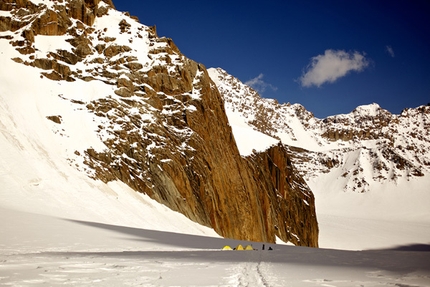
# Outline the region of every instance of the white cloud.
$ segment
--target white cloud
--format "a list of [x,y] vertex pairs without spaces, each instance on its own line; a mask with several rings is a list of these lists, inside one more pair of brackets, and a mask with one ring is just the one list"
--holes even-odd
[[386,51],[388,52],[390,56],[394,58],[395,56],[394,50],[393,50],[391,46],[387,45],[386,47]]
[[258,76],[244,83],[247,85],[251,87],[255,90],[260,94],[262,94],[268,88],[273,89],[271,90],[276,91],[277,89],[277,87],[265,82],[263,79],[264,75],[260,73]]
[[338,79],[345,76],[351,71],[361,72],[363,70],[369,65],[369,61],[365,58],[365,53],[353,52],[346,52],[342,50],[332,50],[330,49],[325,51],[324,55],[319,55],[311,59],[311,63],[307,67],[302,76],[298,79],[302,86],[307,87],[315,86],[319,87],[325,83],[333,83]]

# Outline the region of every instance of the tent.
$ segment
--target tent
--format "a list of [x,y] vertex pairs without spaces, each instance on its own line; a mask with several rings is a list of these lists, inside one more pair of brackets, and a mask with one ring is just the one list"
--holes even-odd
[[234,249],[237,250],[244,250],[243,246],[240,244]]
[[229,245],[225,245],[222,249],[223,250],[254,250],[252,246],[253,245],[248,245],[244,248],[240,243],[236,248],[232,249]]

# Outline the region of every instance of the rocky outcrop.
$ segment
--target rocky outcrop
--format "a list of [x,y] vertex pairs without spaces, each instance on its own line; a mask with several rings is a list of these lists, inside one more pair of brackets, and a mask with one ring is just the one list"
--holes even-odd
[[[35,35],[64,35],[72,24],[70,19],[78,20],[84,24],[90,26],[94,23],[95,17],[103,15],[107,10],[105,7],[99,8],[99,4],[100,0],[79,0],[59,1],[50,8],[43,4],[35,4],[30,0],[3,0],[0,4],[0,10],[7,11],[11,11],[11,17],[4,16],[0,17],[0,31],[15,31],[24,27],[31,23],[31,27],[28,27],[26,33],[31,33]],[[111,0],[103,0],[110,8],[115,8]]]
[[359,107],[352,111],[350,115],[347,116],[343,115],[332,116],[327,118],[322,121],[324,125],[324,131],[321,136],[332,141],[342,140],[343,141],[350,141],[354,139],[359,140],[366,140],[377,139],[381,137],[389,137],[389,134],[384,132],[387,131],[390,124],[398,124],[399,122],[392,114],[376,105],[371,106],[372,111],[366,110],[362,107]]
[[[112,87],[112,93],[85,100],[57,96],[75,105],[77,110],[86,110],[100,123],[96,132],[106,147],[103,151],[90,148],[73,151],[73,156],[79,156],[86,165],[77,167],[96,179],[106,182],[120,180],[139,192],[145,193],[154,199],[200,223],[214,228],[220,235],[231,238],[259,241],[274,242],[277,236],[283,240],[306,246],[318,247],[318,229],[312,193],[293,167],[286,149],[280,145],[245,159],[240,155],[226,115],[223,99],[204,66],[184,57],[171,39],[157,37],[155,27],[145,27],[123,13],[111,19],[109,29],[93,26],[95,17],[109,17],[106,11],[114,6],[109,2],[74,0],[35,5],[30,1],[21,0],[16,6],[6,2],[1,8],[10,12],[11,17],[5,16],[0,19],[3,29],[11,31],[23,30],[20,36],[12,36],[10,42],[22,55],[13,61],[39,69],[42,76],[55,81],[79,81],[103,83]],[[39,35],[65,35],[71,36],[67,41],[71,48],[65,49],[61,46],[50,49],[44,57],[41,50],[35,58],[36,44],[35,38]],[[62,114],[45,116],[57,126],[63,122]],[[68,132],[63,129],[59,136]]]
[[[52,36],[63,35],[67,33],[76,37],[70,41],[74,48],[73,54],[66,51],[61,51],[57,54],[50,54],[57,59],[51,60],[45,59],[43,60],[53,62],[57,60],[62,60],[70,64],[75,64],[89,54],[93,53],[92,48],[86,36],[80,33],[89,33],[96,17],[101,16],[107,13],[108,7],[114,8],[113,3],[109,0],[103,1],[107,6],[99,6],[100,0],[76,0],[53,2],[52,5],[40,4],[35,4],[29,0],[11,1],[13,0],[4,0],[0,5],[1,10],[10,12],[10,16],[0,16],[0,31],[22,31],[22,39],[10,41],[12,45],[17,47],[17,50],[24,55],[35,53],[34,40],[35,35],[43,35]],[[64,73],[64,69],[60,63],[52,63],[51,65],[53,72],[44,74],[49,78],[55,80],[64,79],[71,80],[68,73]],[[38,63],[27,63],[25,64],[38,66]],[[62,68],[63,71],[56,69],[58,67]]]

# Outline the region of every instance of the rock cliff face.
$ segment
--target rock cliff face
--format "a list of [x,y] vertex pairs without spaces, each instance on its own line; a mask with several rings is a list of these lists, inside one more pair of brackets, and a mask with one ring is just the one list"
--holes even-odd
[[[268,226],[273,226],[276,234],[281,238],[286,239],[296,245],[313,246],[317,246],[318,230],[316,219],[314,196],[302,177],[298,175],[298,171],[293,165],[291,160],[292,158],[287,148],[281,144],[269,148],[266,152],[257,152],[246,158],[250,167],[259,189],[261,199],[265,212],[273,216],[267,216],[267,218],[275,217],[268,222]],[[269,191],[267,195],[260,193],[264,190]],[[309,212],[301,212],[306,209]],[[269,200],[265,199],[266,195]]]
[[[5,11],[0,18],[1,41],[9,41],[21,55],[13,61],[40,70],[40,77],[61,82],[86,83],[108,87],[109,92],[93,98],[76,93],[72,96],[56,95],[79,111],[88,111],[99,124],[95,132],[106,148],[98,149],[89,146],[70,154],[69,162],[90,176],[105,182],[119,180],[199,223],[212,227],[222,236],[257,241],[274,242],[277,237],[298,245],[318,247],[318,229],[313,194],[293,166],[287,149],[280,145],[245,158],[240,155],[226,115],[223,99],[204,66],[184,57],[171,39],[159,38],[154,28],[144,26],[126,14],[115,11],[111,1],[81,0],[45,1],[37,5],[30,0],[0,2],[0,8]],[[55,127],[61,126],[63,119],[60,114],[45,116]],[[44,36],[56,37],[48,49],[43,44]],[[64,129],[58,136],[68,135]]]

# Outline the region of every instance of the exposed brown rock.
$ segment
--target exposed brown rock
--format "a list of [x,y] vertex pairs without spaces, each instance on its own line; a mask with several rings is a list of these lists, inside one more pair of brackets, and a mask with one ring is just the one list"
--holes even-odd
[[57,50],[56,53],[50,53],[49,55],[59,61],[65,62],[65,63],[69,64],[74,65],[83,59],[77,55],[66,50]]
[[127,46],[123,46],[114,44],[109,46],[108,46],[103,52],[104,55],[109,58],[113,57],[119,54],[120,53],[127,52],[131,50],[131,48]]
[[35,20],[32,25],[32,29],[36,35],[64,35],[71,24],[71,22],[68,17],[65,10],[56,11],[48,10]]
[[[0,10],[10,11],[14,10],[16,16],[24,19],[20,21],[13,20],[9,17],[0,17],[0,31],[15,31],[31,23],[31,28],[28,32],[37,35],[64,35],[72,23],[69,18],[76,19],[89,26],[93,25],[96,15],[101,16],[107,13],[106,7],[101,10],[103,11],[98,11],[98,5],[101,0],[69,0],[67,7],[60,5],[56,5],[56,10],[42,10],[43,4],[37,6],[30,1],[26,0],[2,0],[0,3]],[[103,2],[107,3],[110,7],[115,8],[111,0],[103,0]],[[37,16],[30,19],[28,19],[28,15],[38,14]]]
[[318,226],[315,209],[315,202],[314,197],[303,178],[298,175],[298,171],[294,167],[291,162],[290,156],[284,146],[280,145],[271,147],[268,151],[255,154],[247,158],[253,170],[253,177],[257,177],[256,184],[262,185],[259,188],[260,191],[266,190],[266,194],[260,193],[260,197],[267,196],[266,200],[260,200],[269,204],[265,209],[270,210],[271,217],[267,216],[271,223],[267,225],[272,228],[271,233],[273,233],[283,240],[292,242],[296,245],[314,246],[318,246]]
[[24,31],[23,32],[22,34],[25,39],[30,42],[34,42],[34,35],[33,30],[28,29]]
[[120,87],[119,89],[115,90],[115,94],[120,96],[123,97],[131,97],[133,94],[133,92],[129,89],[125,87]]
[[120,21],[119,25],[121,33],[123,33],[128,32],[131,26],[127,21],[123,19],[123,20]]
[[136,71],[139,70],[143,68],[143,65],[137,62],[130,62],[132,63],[128,63],[124,65],[132,71]]
[[62,122],[62,117],[60,115],[57,115],[53,116],[47,116],[47,120],[48,119],[54,122],[54,123],[61,124]]
[[55,60],[51,59],[42,58],[40,59],[35,59],[32,63],[32,65],[38,68],[45,70],[53,70],[53,72],[49,73],[43,73],[45,76],[53,80],[63,80],[74,81],[70,78],[71,72],[70,67],[59,63]]

